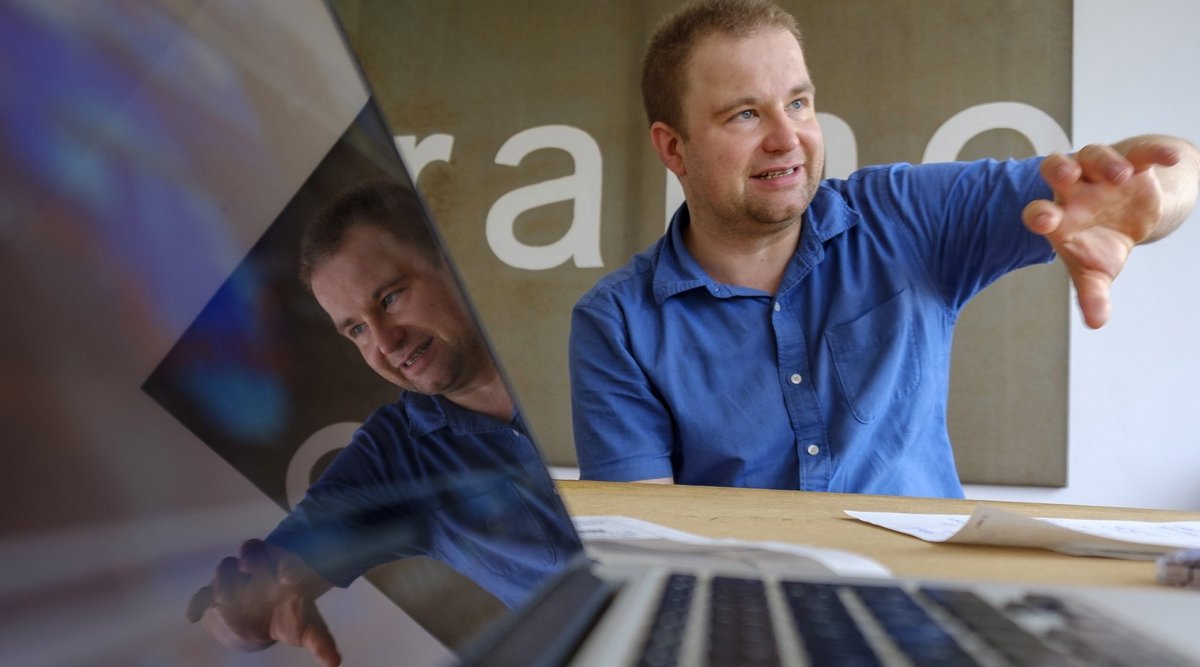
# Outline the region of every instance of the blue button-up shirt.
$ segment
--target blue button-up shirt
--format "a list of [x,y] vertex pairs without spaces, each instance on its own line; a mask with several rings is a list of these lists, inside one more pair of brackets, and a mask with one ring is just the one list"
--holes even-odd
[[715,281],[697,265],[681,239],[690,219],[686,205],[676,213],[667,235],[624,267],[603,279],[577,303],[572,319],[570,361],[576,449],[583,479],[630,480],[671,477],[680,483],[944,497],[962,497],[945,423],[952,330],[961,308],[978,291],[1012,269],[1054,258],[1048,242],[1025,229],[1019,216],[1028,201],[1052,196],[1033,160],[912,166],[903,164],[861,169],[848,179],[824,181],[804,216],[799,243],[775,294]]
[[373,566],[406,557],[424,555],[446,562],[513,608],[519,605],[550,575],[560,570],[583,549],[542,461],[518,414],[510,425],[461,408],[439,396],[404,393],[399,400],[374,412],[292,511],[266,539],[297,554],[331,583],[344,587]]

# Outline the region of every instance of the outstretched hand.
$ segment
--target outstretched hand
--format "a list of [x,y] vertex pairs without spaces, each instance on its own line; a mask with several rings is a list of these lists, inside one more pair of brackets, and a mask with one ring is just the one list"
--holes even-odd
[[1054,201],[1037,200],[1027,205],[1023,213],[1023,222],[1030,231],[1045,236],[1066,266],[1076,289],[1079,305],[1088,327],[1099,328],[1107,322],[1110,312],[1109,287],[1124,266],[1134,245],[1158,238],[1171,230],[1162,225],[1167,206],[1163,186],[1154,167],[1176,165],[1182,156],[1178,147],[1166,141],[1147,138],[1129,141],[1125,146],[1088,145],[1072,156],[1054,154],[1047,157],[1041,166],[1041,175],[1054,191]]
[[214,638],[226,647],[241,651],[263,650],[278,641],[308,649],[324,667],[335,667],[342,662],[335,643],[315,604],[315,599],[330,586],[294,554],[255,538],[242,544],[238,558],[226,557],[218,566],[212,583],[199,589],[190,600],[186,614],[189,621],[201,623]]

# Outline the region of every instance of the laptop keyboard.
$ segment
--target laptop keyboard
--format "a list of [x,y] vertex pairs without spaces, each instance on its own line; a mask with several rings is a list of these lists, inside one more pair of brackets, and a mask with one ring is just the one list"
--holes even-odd
[[678,574],[668,578],[637,666],[666,667],[677,665],[759,667],[791,665],[806,666],[986,666],[1129,665],[1134,667],[1191,665],[1163,651],[1132,632],[1089,611],[1048,596],[1030,596],[1000,608],[969,590],[925,587],[910,589],[895,585],[858,585],[788,581],[769,581],[719,576],[709,578]]

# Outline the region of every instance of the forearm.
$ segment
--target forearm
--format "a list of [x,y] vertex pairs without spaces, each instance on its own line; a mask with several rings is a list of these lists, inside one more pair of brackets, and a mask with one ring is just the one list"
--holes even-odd
[[388,456],[387,451],[404,452],[407,433],[394,431],[395,424],[385,417],[373,416],[357,430],[352,441],[323,472],[320,478],[309,487],[304,497],[267,537],[266,541],[296,555],[327,584],[344,588],[374,566],[410,556],[427,555],[430,551],[430,510],[440,502],[441,484],[436,476],[420,475]]
[[1176,230],[1188,217],[1196,204],[1200,187],[1200,150],[1188,140],[1164,135],[1143,135],[1124,140],[1113,145],[1123,156],[1136,146],[1152,143],[1175,152],[1179,160],[1172,166],[1156,165],[1150,168],[1160,187],[1162,212],[1158,227],[1140,243],[1149,243],[1164,238]]
[[672,438],[670,418],[633,354],[623,343],[628,337],[624,330],[624,323],[595,310],[577,307],[573,312],[569,354],[575,445],[582,478],[609,481],[627,481],[670,480],[671,470],[669,461]]
[[[304,565],[305,582],[302,588],[314,598],[332,587],[346,587],[372,567],[410,555],[424,553],[397,543],[397,537],[410,534],[399,521],[383,525],[362,525],[348,518],[372,505],[365,503],[352,503],[348,508],[338,504],[337,500],[318,495],[320,502],[309,502],[314,497],[310,494],[266,539],[269,544],[291,554]],[[381,501],[376,507],[387,507]]]

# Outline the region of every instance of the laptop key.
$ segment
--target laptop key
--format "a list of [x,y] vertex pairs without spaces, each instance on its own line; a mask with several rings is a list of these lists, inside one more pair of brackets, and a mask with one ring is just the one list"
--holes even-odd
[[750,667],[769,667],[780,664],[780,660],[763,581],[728,577],[715,577],[710,581],[709,616],[709,630],[707,656],[710,665],[736,665]]
[[818,583],[786,581],[781,584],[785,601],[792,614],[792,621],[799,636],[802,650],[807,653],[810,664],[823,666],[852,665],[859,667],[874,667],[882,664],[840,598],[834,585]]
[[651,625],[648,638],[638,662],[638,667],[669,667],[677,664],[687,620],[696,583],[696,576],[676,574],[669,577],[664,587],[660,602]]
[[856,586],[852,589],[896,645],[916,667],[931,667],[972,666],[980,664],[959,645],[953,636],[934,619],[901,588],[880,586]]
[[1074,665],[1078,663],[1055,651],[1040,639],[1006,616],[998,609],[971,591],[931,588],[921,588],[920,593],[943,608],[977,635],[994,650],[1003,655],[1016,665],[1035,665],[1039,667],[1049,667],[1061,665]]

